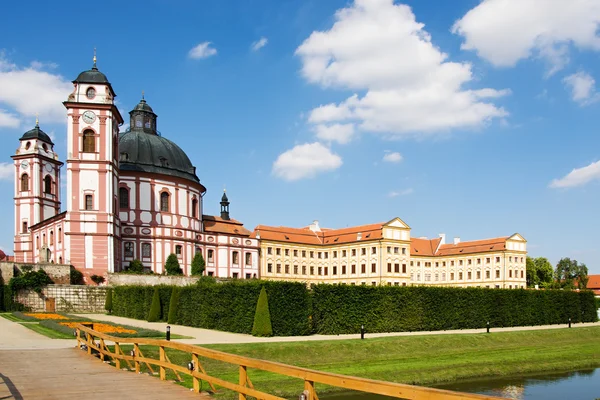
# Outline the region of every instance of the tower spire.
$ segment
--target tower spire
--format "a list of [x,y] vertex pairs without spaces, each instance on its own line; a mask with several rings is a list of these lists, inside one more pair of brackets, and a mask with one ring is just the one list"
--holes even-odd
[[226,190],[224,189],[223,195],[220,203],[221,207],[221,218],[224,220],[230,220],[229,211],[229,207],[230,203],[228,199],[226,194]]
[[39,113],[36,112],[36,127],[39,128]]
[[96,52],[96,48],[94,48],[93,65],[93,69],[97,69],[96,63],[97,61]]

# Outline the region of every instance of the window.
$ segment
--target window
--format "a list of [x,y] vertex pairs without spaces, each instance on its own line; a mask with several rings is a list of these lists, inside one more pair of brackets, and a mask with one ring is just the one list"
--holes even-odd
[[119,155],[119,161],[127,161],[129,160],[129,156],[128,153],[124,152],[121,152]]
[[489,264],[491,260],[491,258],[487,257],[486,259],[486,263]]
[[122,209],[129,209],[129,191],[126,187],[122,187],[120,188],[119,189],[119,207]]
[[351,272],[352,274],[356,274],[356,266],[354,263],[351,267]]
[[346,257],[347,255],[347,251],[346,250],[342,250],[342,257]]
[[251,274],[250,273],[246,273],[245,278],[246,279],[251,279]]
[[500,262],[500,257],[496,257],[495,259],[497,264],[498,263]]
[[267,254],[270,255],[272,254],[272,247],[268,247],[267,250]]
[[463,272],[459,272],[458,277],[459,280],[462,280],[463,278]]
[[442,263],[443,268],[444,267],[446,266],[446,262],[444,260]]
[[235,250],[232,254],[232,263],[235,264],[239,264],[239,253],[236,251]]
[[481,279],[481,271],[477,271],[477,279]]
[[496,270],[496,278],[500,278],[500,270]]
[[302,275],[306,275],[307,271],[306,267],[304,264],[302,267]]
[[326,252],[324,254],[324,258],[327,259],[328,259],[328,254],[330,253]]
[[332,269],[332,271],[333,275],[337,275],[337,266],[333,266]]
[[361,273],[364,274],[366,273],[366,266],[365,264],[361,264]]
[[134,255],[134,251],[133,249],[134,247],[132,242],[125,242],[124,247],[125,258],[126,257],[133,257]]
[[450,276],[450,280],[452,280],[453,282],[454,278],[454,273],[451,273]]
[[387,265],[387,272],[390,273],[392,272],[392,265],[393,264],[389,263]]
[[239,273],[235,272],[232,274],[232,278],[234,279],[238,279],[238,274]]
[[293,273],[296,275],[298,274],[298,266],[296,265],[294,265]]
[[296,257],[298,256],[298,250],[294,250],[293,252],[293,256]]
[[376,264],[374,263],[372,263],[371,270],[372,273],[376,273]]
[[96,91],[94,87],[89,87],[86,92],[86,97],[89,99],[93,99],[95,96],[96,95]]
[[22,233],[27,233],[28,229],[28,223],[27,221],[23,221],[22,224]]
[[280,248],[276,248],[276,255],[281,255],[281,249]]
[[267,266],[267,271],[268,273],[272,273],[272,263],[268,263]]
[[245,265],[250,266],[252,265],[252,254],[250,253],[245,253]]
[[415,264],[414,263],[413,261],[410,261],[410,265],[411,267]]
[[276,264],[276,273],[280,274],[281,272],[281,264],[277,263],[279,264]]
[[402,248],[402,254],[405,255],[406,255],[406,248]]
[[454,266],[455,263],[454,260],[452,260],[450,265],[453,266]]
[[376,282],[374,280],[372,283],[372,286],[376,286]]
[[459,260],[459,265],[462,266],[463,264],[463,260]]
[[333,258],[337,258],[337,251],[333,251]]
[[321,259],[322,258],[322,254],[323,253],[319,252],[317,254],[318,257],[316,258]]
[[420,266],[420,261],[417,261],[417,266]]
[[147,258],[151,257],[151,244],[147,243],[143,243],[142,246],[142,257],[147,257]]
[[290,272],[290,268],[289,264],[286,264],[285,267],[285,274],[289,274]]
[[211,276],[211,278],[214,274],[214,272],[212,271],[208,271],[208,276]]
[[439,262],[435,262],[435,267],[439,267]]
[[509,270],[509,278],[512,278],[512,270]]
[[472,278],[472,273],[470,270],[467,274],[468,278],[466,279],[471,280]]
[[89,194],[87,195],[85,195],[85,210],[93,210],[93,196]]
[[444,281],[446,280],[446,274],[444,271],[441,276],[441,280]]
[[309,253],[310,258],[314,258],[314,253],[315,252],[311,251]]
[[395,263],[394,266],[394,271],[395,273],[399,273],[400,271],[400,265],[397,263]]
[[366,255],[366,248],[362,248],[361,251],[361,255]]
[[356,249],[352,249],[352,256],[356,256]]
[[346,273],[346,265],[343,265],[342,267],[342,271],[341,273],[345,275]]
[[390,254],[391,254],[391,246],[387,246],[387,253]]
[[524,273],[522,269],[521,271],[520,276],[522,279],[524,277]]
[[394,254],[398,254],[399,252],[399,247],[394,247]]
[[197,218],[198,212],[198,201],[195,197],[194,199],[193,197],[191,205],[192,211],[192,218]]
[[214,260],[214,250],[210,249],[209,249],[207,253],[207,258],[208,262],[213,262]]
[[83,142],[82,151],[86,153],[94,153],[95,151],[95,136],[93,131],[89,130],[85,130],[83,133]]
[[306,251],[304,250],[303,249],[301,253],[303,258],[306,258]]
[[23,174],[21,177],[21,191],[28,191],[29,189],[29,178],[28,174]]
[[314,275],[314,266],[311,266],[310,269],[310,275]]
[[407,268],[406,264],[402,264],[402,273],[405,274],[406,274]]
[[439,279],[439,275],[436,273],[435,272],[434,279],[436,281],[440,280]]
[[182,246],[180,245],[176,245],[175,248],[175,252],[177,256],[181,256],[182,254]]
[[289,249],[285,249],[284,252],[285,256],[289,256]]
[[377,248],[376,247],[372,247],[372,254],[376,254],[377,252]]
[[50,239],[49,244],[52,245],[54,244],[54,232],[52,231],[50,231]]
[[44,179],[44,193],[48,194],[52,194],[52,178],[49,176],[51,175],[46,175],[46,177]]
[[486,271],[486,278],[489,279],[490,279],[490,271],[488,271],[490,270]]
[[318,267],[318,274],[319,276],[322,275],[322,267]]
[[167,212],[169,211],[169,197],[170,197],[168,192],[162,192],[160,195],[160,211]]
[[472,264],[472,260],[470,259],[467,260],[468,265],[471,265]]

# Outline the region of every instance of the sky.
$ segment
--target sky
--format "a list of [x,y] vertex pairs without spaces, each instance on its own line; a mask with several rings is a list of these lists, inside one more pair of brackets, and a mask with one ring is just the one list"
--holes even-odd
[[0,234],[0,248],[12,254],[14,170],[11,160],[22,134],[33,127],[38,112],[41,128],[52,137],[62,161],[66,153],[66,114],[63,104],[78,73],[91,68],[96,47],[99,70],[106,74],[116,92],[117,106],[126,119],[143,94],[158,116],[158,130],[186,151],[208,191],[204,199],[204,213],[217,215],[222,190],[226,187],[232,216],[251,230],[258,224],[303,227],[317,219],[322,227],[335,228],[388,221],[398,216],[412,228],[412,237],[460,237],[462,241],[520,234],[527,239],[529,256],[549,258],[553,265],[564,256],[586,263],[591,273],[600,273],[600,253],[597,236],[600,219],[600,3],[596,0],[406,0],[187,0],[105,1],[91,5],[73,1],[23,1],[4,4],[0,35],[0,188],[6,228]]

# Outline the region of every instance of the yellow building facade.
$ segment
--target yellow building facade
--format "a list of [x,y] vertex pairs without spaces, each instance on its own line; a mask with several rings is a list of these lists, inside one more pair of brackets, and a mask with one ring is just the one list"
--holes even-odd
[[301,228],[257,226],[252,235],[261,242],[260,277],[267,280],[284,280],[311,283],[342,283],[352,285],[394,285],[399,286],[424,285],[467,287],[502,288],[510,289],[526,287],[526,240],[518,234],[490,239],[462,242],[456,237],[452,243],[447,243],[443,234],[434,239],[420,238],[411,238],[411,228],[398,217],[388,222],[337,229],[321,228],[317,221],[307,227]]

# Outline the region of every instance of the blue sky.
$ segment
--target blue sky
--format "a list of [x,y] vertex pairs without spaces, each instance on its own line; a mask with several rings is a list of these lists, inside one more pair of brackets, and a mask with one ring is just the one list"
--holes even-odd
[[[139,100],[142,92],[159,117],[158,130],[186,150],[207,190],[204,212],[215,215],[223,187],[227,188],[232,215],[250,229],[259,224],[303,227],[316,219],[325,227],[341,227],[384,221],[399,216],[411,226],[413,236],[435,237],[439,232],[469,240],[521,233],[527,240],[531,256],[546,256],[554,263],[564,256],[586,263],[592,273],[600,273],[600,254],[597,243],[600,185],[600,94],[596,80],[600,80],[600,6],[596,0],[556,1],[551,8],[547,0],[431,0],[396,2],[389,0],[300,0],[110,1],[88,7],[79,2],[21,1],[5,5],[0,32],[0,134],[4,143],[0,168],[0,207],[12,211],[14,176],[10,158],[23,132],[32,128],[38,111],[42,129],[51,134],[64,161],[66,140],[64,101],[77,74],[91,67],[93,48],[97,48],[99,69],[107,75],[117,93],[118,107],[125,116]],[[5,212],[6,230],[0,234],[0,248],[12,251],[12,212]]]

